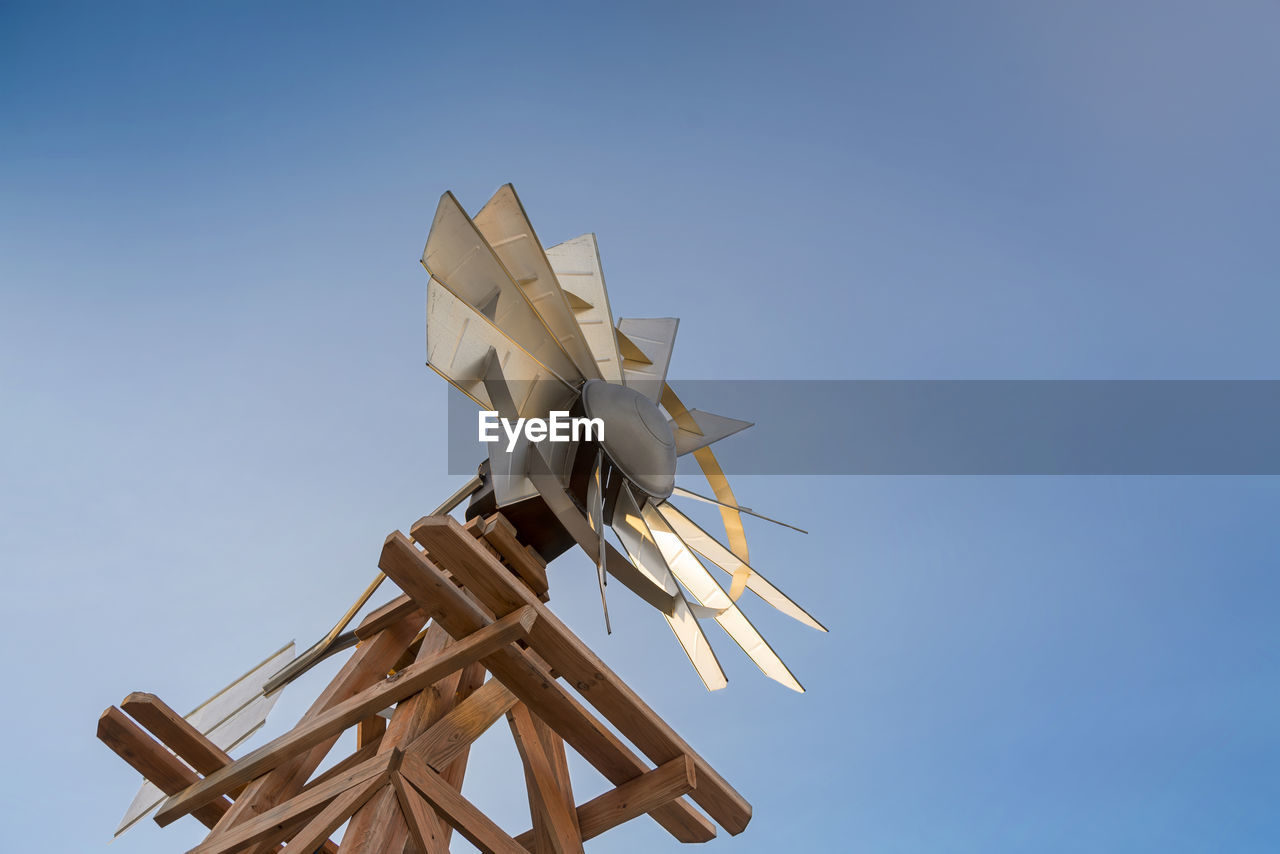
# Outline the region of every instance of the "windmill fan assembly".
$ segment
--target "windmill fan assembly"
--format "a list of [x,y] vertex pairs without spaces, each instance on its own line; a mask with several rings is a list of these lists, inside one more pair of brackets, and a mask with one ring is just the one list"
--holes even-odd
[[[470,491],[467,519],[500,511],[545,562],[578,545],[594,563],[607,628],[606,580],[611,576],[662,614],[704,685],[712,691],[728,682],[701,624],[715,620],[766,676],[798,692],[802,685],[738,607],[745,590],[807,626],[824,631],[824,627],[750,565],[741,514],[760,515],[738,504],[710,445],[752,425],[748,422],[687,408],[666,381],[678,325],[677,318],[622,318],[614,325],[595,235],[590,233],[544,249],[512,185],[505,185],[471,218],[450,192],[441,197],[421,261],[430,275],[426,311],[427,365],[482,408],[510,422],[568,412],[602,425],[602,435],[565,442],[532,441],[526,436],[492,444]],[[725,545],[671,503],[673,496],[717,504],[726,529]],[[711,486],[712,498],[676,486],[677,457],[692,454]],[[727,592],[706,565],[722,570],[731,580]],[[616,535],[621,551],[605,537],[609,527]]]
[[[485,854],[584,854],[584,842],[646,815],[680,843],[707,843],[720,828],[737,835],[751,822],[752,805],[548,607],[547,564],[578,547],[591,559],[582,580],[598,588],[606,630],[611,633],[608,592],[620,586],[662,615],[707,690],[722,689],[728,681],[704,629],[714,622],[771,679],[799,693],[804,688],[741,609],[753,597],[815,630],[827,629],[750,565],[743,516],[791,527],[740,505],[711,446],[753,425],[744,421],[686,407],[667,381],[678,325],[676,318],[613,319],[595,235],[589,233],[544,249],[514,189],[506,184],[471,218],[450,192],[439,201],[422,259],[427,272],[426,364],[480,407],[477,424],[504,427],[470,481],[405,532],[394,530],[383,540],[376,577],[323,637],[299,655],[290,641],[183,716],[151,692],[133,692],[98,716],[97,737],[144,778],[116,830],[117,837],[150,815],[162,827],[188,816],[209,830],[190,854],[260,854],[265,851],[389,854],[447,852],[454,832]],[[521,763],[532,828],[511,835],[466,796],[463,787],[471,744],[504,717]],[[262,727],[284,689],[321,662],[345,650],[352,651],[293,728],[235,758],[229,755]],[[570,748],[611,786],[586,802],[576,798],[567,758]],[[712,535],[675,505],[675,501],[698,501],[718,508],[725,536]],[[706,494],[677,485],[677,462],[691,455],[711,487]],[[390,601],[363,611],[387,579],[397,589]],[[350,755],[325,764],[346,733],[355,737]],[[465,523],[450,515],[464,504]]]

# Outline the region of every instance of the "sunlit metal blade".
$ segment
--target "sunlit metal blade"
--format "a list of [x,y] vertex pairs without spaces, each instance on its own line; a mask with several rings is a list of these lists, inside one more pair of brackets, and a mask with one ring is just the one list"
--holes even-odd
[[656,403],[660,400],[672,354],[678,325],[678,318],[623,318],[618,322],[619,347],[623,357],[622,365],[625,384],[644,395]]
[[596,561],[600,594],[605,620],[607,633],[611,634],[611,629],[606,598],[605,562],[607,553],[605,536],[604,519],[603,450],[598,448],[588,484],[587,501],[589,515],[588,520],[597,537],[597,549]]
[[[266,680],[293,660],[295,648],[291,642],[214,695],[186,716],[186,720],[224,751],[229,752],[244,741],[262,726],[282,691],[278,690],[264,695],[261,691]],[[119,836],[156,808],[167,797],[160,788],[145,780],[113,835]]]
[[576,365],[538,314],[485,239],[451,193],[445,193],[441,199],[430,231],[422,262],[432,276],[473,309],[490,320],[509,338],[540,362],[567,381],[577,382],[583,379]]
[[[720,512],[725,527],[730,550],[744,563],[749,562],[749,553],[741,515],[736,508],[738,503],[718,461],[710,447],[703,447],[693,452],[695,460],[703,472],[720,506]],[[695,433],[700,431],[689,412],[669,384],[663,384],[661,403],[680,427]],[[741,591],[735,582],[735,589],[730,591],[735,600]]]
[[687,411],[700,429],[698,433],[683,428],[673,419],[669,422],[675,437],[677,456],[685,455],[753,426],[753,422],[744,421],[714,414],[695,409]]
[[798,527],[772,518],[759,513],[752,509],[740,506],[726,505],[715,499],[678,486],[673,488],[673,495],[688,498],[702,502],[739,511],[771,523],[797,531],[804,534],[809,534],[807,530]]
[[639,569],[677,597],[675,611],[664,616],[697,673],[709,690],[717,690],[727,685],[727,680],[711,646],[651,534],[629,489],[625,483],[620,490],[613,520],[613,529],[633,562]]
[[575,364],[580,374],[587,378],[602,378],[601,373],[567,298],[556,277],[512,184],[502,186],[474,218],[474,223],[543,322]]
[[623,382],[622,367],[614,332],[613,320],[595,235],[586,234],[546,249],[545,254],[568,301],[602,378],[619,385]]
[[797,692],[804,692],[803,687],[751,623],[654,507],[647,505],[641,509],[644,520],[672,572],[701,605],[719,610],[716,620],[766,676]]
[[485,408],[494,409],[483,384],[486,361],[490,350],[496,351],[499,365],[511,389],[517,412],[524,417],[545,417],[553,409],[563,409],[575,390],[565,380],[506,335],[501,329],[482,315],[433,277],[428,283],[427,342],[428,364],[452,384]]
[[663,502],[657,509],[676,534],[696,552],[733,577],[745,571],[747,577],[745,587],[758,595],[761,599],[781,612],[806,625],[824,632],[828,631],[824,626],[774,586],[757,571],[742,561],[721,543],[668,502]]

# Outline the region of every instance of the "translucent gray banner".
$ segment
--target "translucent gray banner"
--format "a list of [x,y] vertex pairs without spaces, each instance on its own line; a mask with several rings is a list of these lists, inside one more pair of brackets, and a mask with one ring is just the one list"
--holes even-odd
[[[670,382],[687,407],[755,422],[754,426],[713,445],[726,474],[775,475],[1143,475],[1162,474],[1245,475],[1280,474],[1280,381],[817,381],[692,381]],[[450,389],[448,465],[451,473],[472,474],[488,449],[477,440],[476,403]]]

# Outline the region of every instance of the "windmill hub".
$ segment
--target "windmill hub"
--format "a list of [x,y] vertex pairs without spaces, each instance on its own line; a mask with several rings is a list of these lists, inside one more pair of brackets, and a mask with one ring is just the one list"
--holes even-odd
[[585,382],[582,393],[583,406],[588,417],[601,419],[605,426],[601,446],[611,462],[633,484],[655,499],[665,499],[671,495],[675,484],[676,450],[672,429],[656,404],[634,389],[595,379]]

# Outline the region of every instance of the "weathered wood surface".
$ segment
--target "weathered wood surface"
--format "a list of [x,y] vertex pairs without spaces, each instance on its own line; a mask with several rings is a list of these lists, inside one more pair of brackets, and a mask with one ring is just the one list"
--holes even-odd
[[535,719],[526,706],[520,704],[508,711],[508,721],[522,761],[530,792],[530,799],[535,827],[540,831],[541,842],[555,854],[581,854],[583,847],[574,804],[561,788],[559,776],[555,763],[535,724]]
[[410,798],[414,791],[427,800],[438,813],[474,845],[486,854],[525,854],[525,850],[490,819],[429,767],[423,764],[410,765],[407,761],[401,768],[401,774],[410,785]]
[[450,516],[421,518],[412,528],[412,536],[496,615],[501,616],[526,606],[536,608],[539,619],[530,633],[529,642],[582,696],[655,764],[662,764],[686,754],[692,758],[697,768],[699,786],[690,796],[732,835],[743,831],[751,819],[751,804],[702,758],[620,678],[525,587],[521,585]]
[[273,844],[285,838],[294,827],[325,809],[332,800],[342,795],[353,787],[371,780],[388,782],[388,760],[384,757],[376,757],[322,785],[301,794],[223,833],[212,836],[196,847],[190,850],[189,854],[229,854],[255,844]]
[[[674,799],[693,791],[696,787],[696,772],[694,764],[689,757],[680,757],[631,781],[606,792],[578,807],[576,813],[582,840],[586,841]],[[534,843],[535,830],[528,830],[516,837],[516,841],[528,848]]]
[[[360,645],[304,715],[301,723],[307,722],[386,676],[391,666],[413,640],[426,619],[422,615],[414,613]],[[271,809],[298,794],[337,740],[336,736],[321,743],[249,784],[211,833],[208,842],[243,822]],[[247,849],[243,854],[260,854],[271,849],[270,844]]]
[[[650,767],[611,731],[592,715],[526,651],[511,645],[481,660],[485,667],[582,756],[616,786],[646,773]],[[385,542],[379,566],[435,620],[454,636],[465,636],[490,621],[478,605],[460,590],[456,583],[420,551],[401,532],[393,532]],[[715,827],[688,802],[680,798],[654,810],[650,815],[682,842],[705,842],[715,836]]]
[[[98,721],[97,737],[136,770],[167,794],[181,791],[200,779],[198,774],[135,723],[119,709],[113,706],[104,710]],[[214,827],[232,805],[224,798],[219,798],[205,804],[194,812],[194,816],[208,827]]]
[[163,825],[226,792],[250,782],[306,749],[342,732],[368,716],[421,691],[440,679],[483,656],[527,634],[535,618],[530,609],[511,614],[452,645],[446,650],[389,677],[349,699],[336,705],[227,766],[221,768],[167,801],[155,818]]

